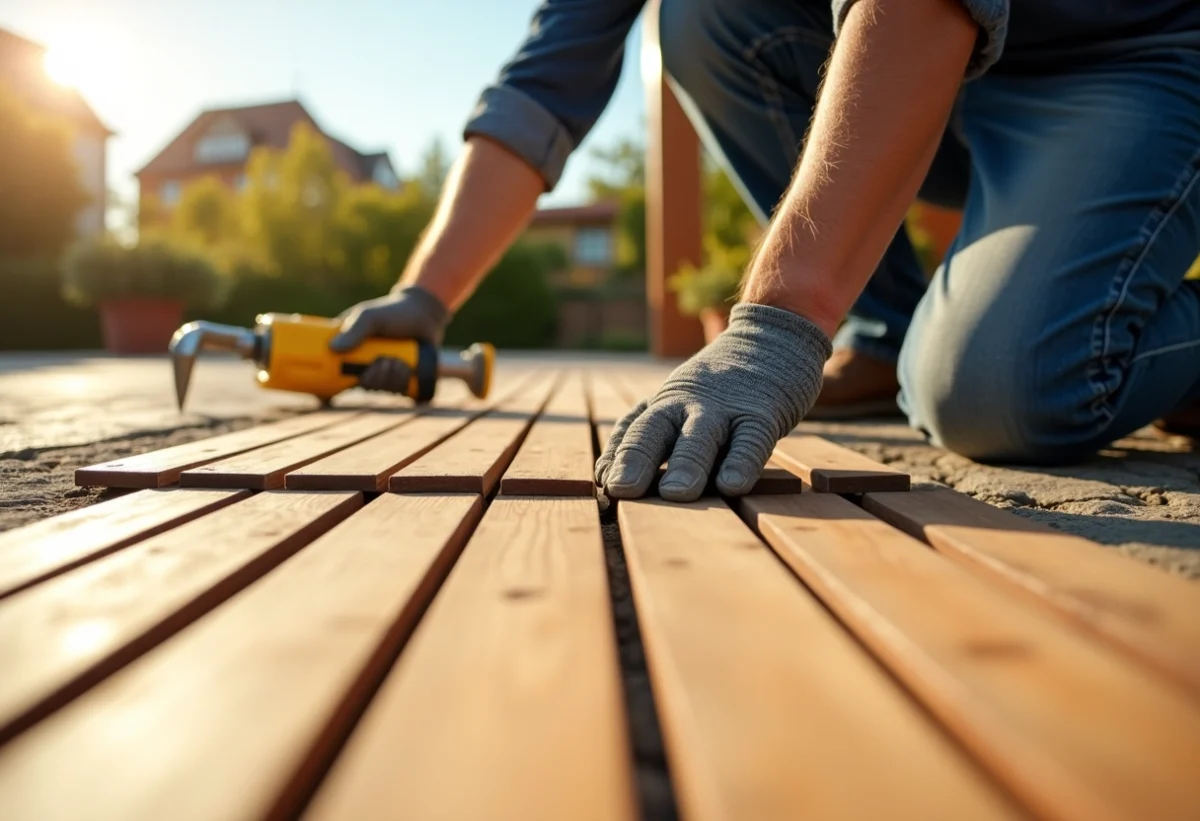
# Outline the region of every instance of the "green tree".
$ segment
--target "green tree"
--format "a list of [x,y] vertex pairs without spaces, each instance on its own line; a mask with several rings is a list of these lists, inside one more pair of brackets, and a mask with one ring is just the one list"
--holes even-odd
[[431,200],[436,201],[448,175],[451,165],[450,157],[445,145],[440,137],[436,137],[429,144],[422,156],[416,181],[424,195]]
[[4,169],[0,176],[0,255],[25,257],[44,254],[56,254],[73,238],[75,216],[90,200],[78,179],[78,171],[71,153],[71,133],[65,124],[35,114],[12,93],[0,85],[0,154]]
[[337,167],[329,143],[309,126],[302,124],[293,129],[287,150],[256,149],[250,157],[247,168],[247,183],[243,192],[245,237],[251,253],[267,261],[272,273],[311,282],[326,280],[336,259],[335,238],[335,216],[340,198],[350,181]]
[[181,193],[179,202],[171,214],[171,231],[203,245],[213,246],[242,239],[243,233],[242,217],[235,191],[215,177],[207,176],[188,184]]

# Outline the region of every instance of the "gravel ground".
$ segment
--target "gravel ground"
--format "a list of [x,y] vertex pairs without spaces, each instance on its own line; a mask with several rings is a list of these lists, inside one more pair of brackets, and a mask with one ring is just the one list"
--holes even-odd
[[215,421],[210,424],[184,427],[170,432],[136,435],[78,446],[44,449],[28,448],[16,451],[0,452],[0,532],[24,525],[40,519],[70,511],[116,495],[121,492],[97,488],[76,487],[73,476],[76,468],[183,443],[249,426],[253,421],[248,419]]

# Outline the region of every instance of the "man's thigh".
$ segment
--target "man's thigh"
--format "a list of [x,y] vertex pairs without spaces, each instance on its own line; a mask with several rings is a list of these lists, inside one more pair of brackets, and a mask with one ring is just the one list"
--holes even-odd
[[[987,76],[965,88],[956,125],[970,149],[972,172],[961,233],[918,309],[900,361],[904,400],[914,423],[951,448],[982,458],[1053,458],[1096,447],[1158,406],[1183,397],[1196,379],[1200,353],[1192,348],[1191,366],[1183,358],[1200,335],[1200,304],[1193,286],[1180,284],[1200,245],[1200,53],[1163,49],[1051,76],[1021,77]],[[1178,376],[1148,385],[1143,373],[1151,364]]]

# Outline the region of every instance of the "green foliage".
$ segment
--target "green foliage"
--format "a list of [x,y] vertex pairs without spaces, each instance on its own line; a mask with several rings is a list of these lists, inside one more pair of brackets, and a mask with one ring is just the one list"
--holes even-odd
[[749,259],[749,250],[747,246],[724,247],[713,236],[706,236],[707,262],[699,268],[688,264],[668,279],[668,287],[677,294],[680,311],[688,315],[698,315],[702,310],[728,308],[737,295],[743,273]]
[[448,151],[440,138],[435,138],[429,145],[422,156],[416,181],[423,195],[431,202],[436,202],[444,185],[450,170],[451,162]]
[[70,145],[71,135],[64,124],[36,115],[5,87],[0,86],[0,160],[4,168],[0,175],[0,254],[11,257],[26,257],[58,253],[72,238],[76,214],[90,200],[80,184]]
[[125,247],[109,237],[77,244],[66,256],[64,271],[64,292],[69,302],[86,308],[109,298],[133,296],[179,299],[186,307],[209,308],[219,306],[227,294],[226,283],[206,255],[188,246],[158,238],[144,238],[134,247]]
[[62,297],[59,263],[52,254],[33,257],[0,257],[0,292],[5,296],[0,302],[0,351],[30,350],[81,350],[99,347],[101,338],[99,318],[97,312],[69,305]]
[[456,314],[446,333],[445,343],[452,346],[465,346],[478,341],[487,341],[504,348],[536,348],[550,346],[555,339],[556,321],[556,301],[548,282],[548,276],[562,250],[552,245],[547,246],[518,243],[509,250],[487,276],[473,295]]

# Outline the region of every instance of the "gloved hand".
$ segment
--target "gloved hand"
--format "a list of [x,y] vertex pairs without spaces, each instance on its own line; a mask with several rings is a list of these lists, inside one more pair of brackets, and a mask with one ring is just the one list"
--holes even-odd
[[664,459],[670,463],[658,489],[662,498],[672,501],[694,501],[703,492],[721,447],[728,441],[728,451],[717,474],[717,490],[730,496],[744,495],[755,486],[777,441],[789,433],[810,409],[820,391],[823,365],[833,352],[828,336],[813,323],[789,311],[763,305],[739,304],[732,309],[728,330],[673,372],[655,395],[639,404],[619,422],[596,466],[596,481],[611,498],[637,498],[647,491]]
[[[394,289],[389,295],[359,303],[346,310],[338,318],[341,322],[341,330],[329,343],[330,350],[340,353],[347,353],[371,337],[426,340],[440,345],[449,316],[447,308],[433,294],[418,286],[405,286]],[[358,386],[370,390],[404,393],[412,375],[410,367],[404,361],[383,357],[374,361],[363,373]]]

